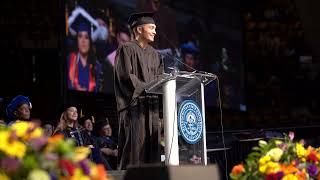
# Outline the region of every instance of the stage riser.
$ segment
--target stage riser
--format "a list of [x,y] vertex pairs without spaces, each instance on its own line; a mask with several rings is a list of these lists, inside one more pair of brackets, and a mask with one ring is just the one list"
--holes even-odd
[[193,166],[189,165],[173,166],[155,166],[149,165],[151,166],[138,167],[134,167],[130,168],[126,171],[109,171],[109,175],[111,175],[114,180],[182,180],[186,179],[191,180],[219,180],[219,172],[218,167],[214,165],[206,166]]

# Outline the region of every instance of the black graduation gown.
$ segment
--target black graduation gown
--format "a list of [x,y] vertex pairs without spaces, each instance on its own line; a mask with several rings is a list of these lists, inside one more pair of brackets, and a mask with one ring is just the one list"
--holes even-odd
[[89,143],[82,137],[84,137],[83,130],[81,130],[77,127],[71,128],[73,127],[67,127],[67,128],[63,130],[59,130],[53,134],[61,134],[65,137],[63,138],[70,138],[74,140],[75,140],[76,144],[76,146],[84,146]]
[[149,45],[144,49],[139,46],[137,41],[134,40],[127,43],[118,48],[116,57],[115,70],[115,94],[117,102],[117,106],[119,119],[119,152],[121,157],[119,169],[125,169],[129,165],[141,165],[145,163],[149,163],[160,162],[160,151],[159,140],[160,136],[159,125],[159,101],[158,96],[152,95],[146,95],[144,91],[146,84],[158,76],[163,73],[163,64],[157,51]]

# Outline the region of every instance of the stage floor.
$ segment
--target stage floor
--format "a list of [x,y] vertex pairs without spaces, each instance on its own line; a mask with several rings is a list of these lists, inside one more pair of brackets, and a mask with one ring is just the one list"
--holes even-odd
[[125,172],[127,171],[125,170],[110,170],[112,171],[107,171],[107,176],[108,174],[109,179],[114,180],[123,180]]

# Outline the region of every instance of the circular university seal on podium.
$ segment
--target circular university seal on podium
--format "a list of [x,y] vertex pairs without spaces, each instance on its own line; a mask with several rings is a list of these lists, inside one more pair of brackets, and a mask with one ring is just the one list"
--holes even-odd
[[201,139],[203,130],[203,123],[202,114],[199,107],[197,105],[194,101],[190,100],[184,100],[186,101],[182,102],[178,112],[178,124],[179,130],[183,138],[187,143],[191,144],[195,144]]

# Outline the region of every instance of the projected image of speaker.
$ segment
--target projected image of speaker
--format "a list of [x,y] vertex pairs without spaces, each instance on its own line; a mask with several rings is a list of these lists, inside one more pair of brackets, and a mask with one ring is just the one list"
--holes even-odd
[[214,165],[208,166],[197,166],[189,165],[183,166],[153,166],[133,167],[129,168],[124,176],[123,180],[218,180],[220,179],[218,167]]

